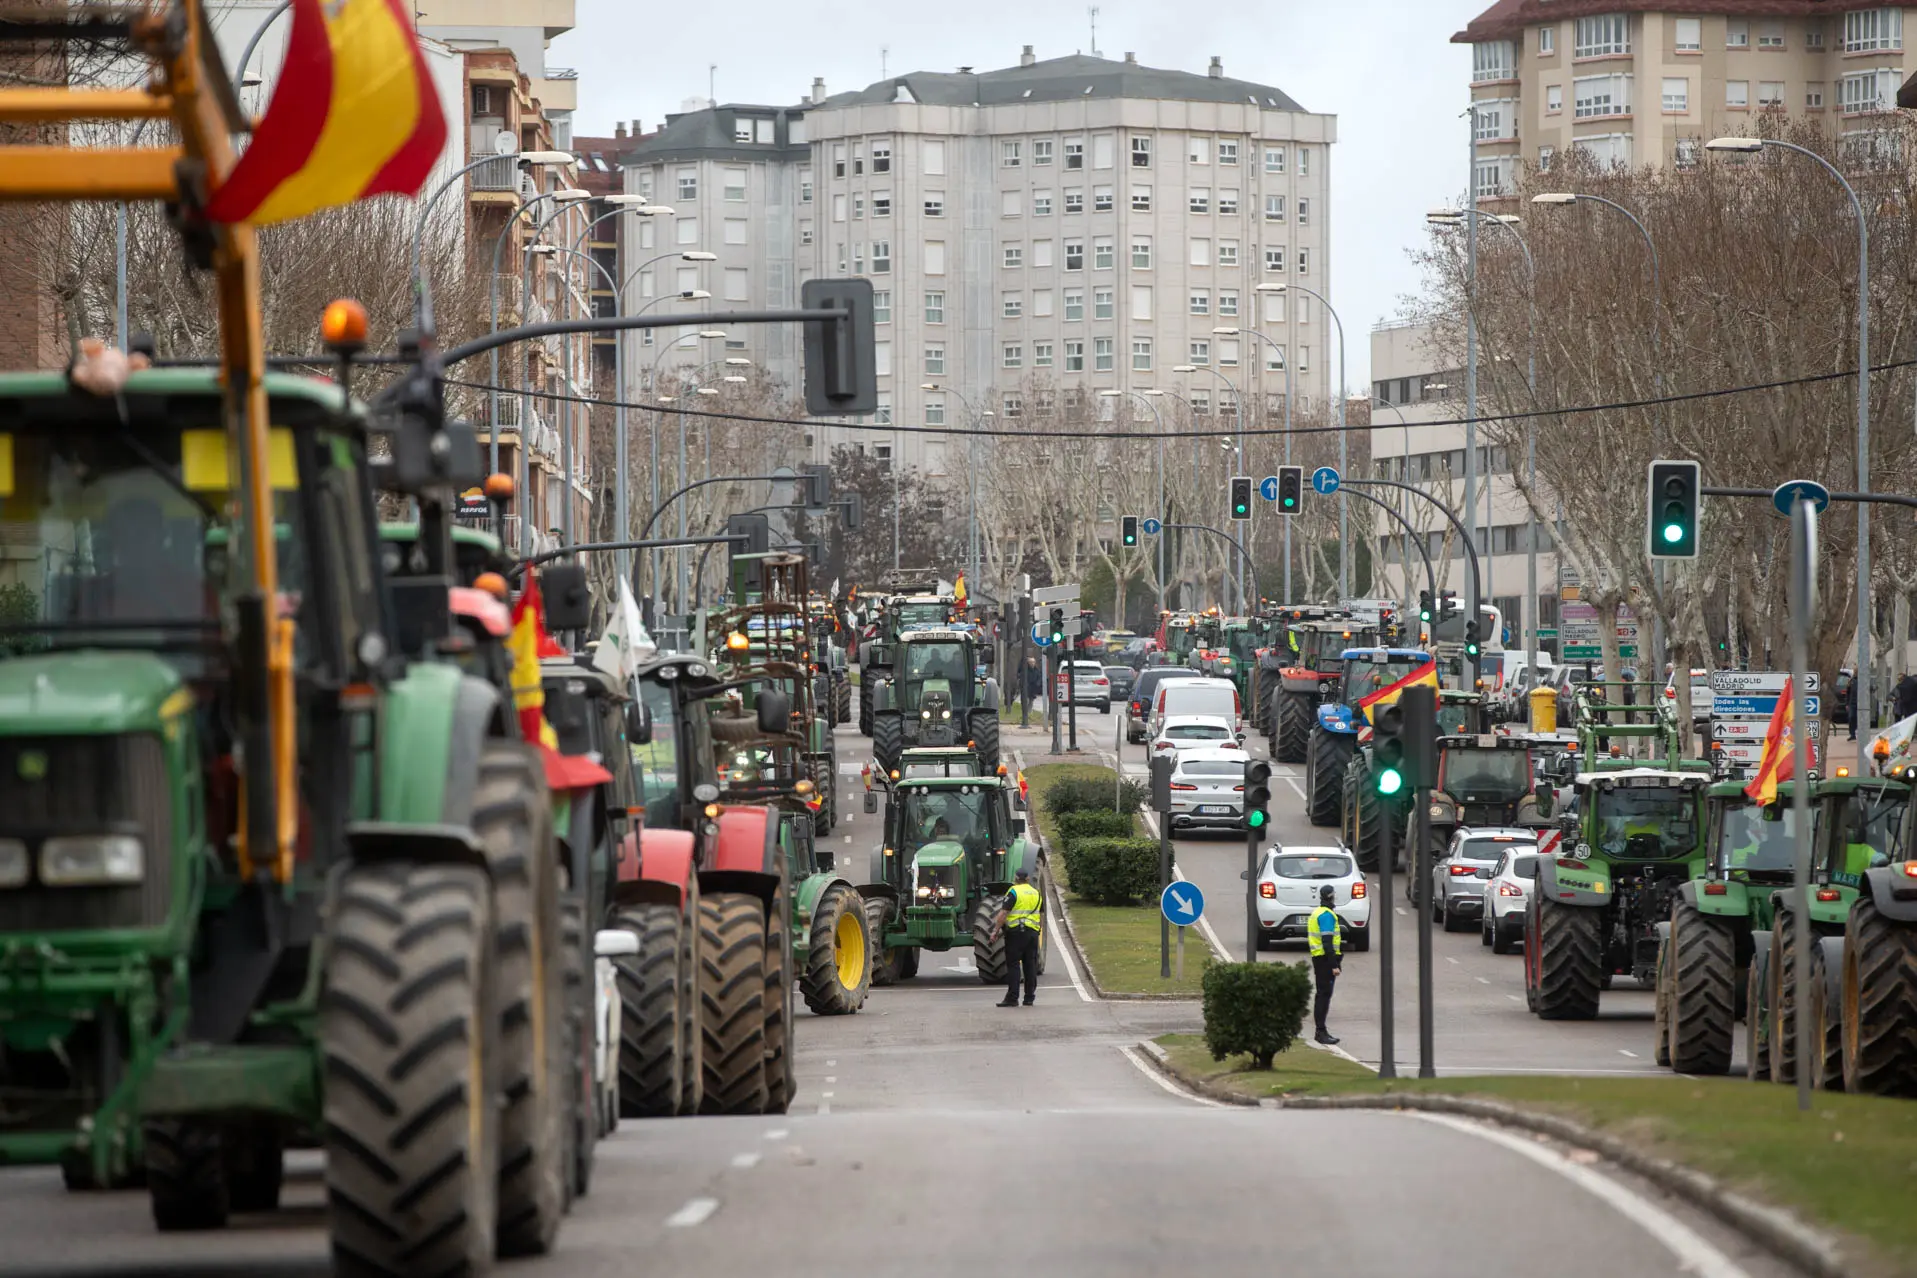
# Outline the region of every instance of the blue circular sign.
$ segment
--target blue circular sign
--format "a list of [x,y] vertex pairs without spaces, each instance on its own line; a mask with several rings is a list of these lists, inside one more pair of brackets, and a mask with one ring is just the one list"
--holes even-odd
[[1830,495],[1827,487],[1814,481],[1804,480],[1792,480],[1778,486],[1774,491],[1772,497],[1774,509],[1779,514],[1789,518],[1799,500],[1808,500],[1818,514],[1823,513],[1829,505]]
[[1157,535],[1163,530],[1163,522],[1156,518],[1147,518],[1142,521],[1142,530],[1149,535]]
[[1051,646],[1053,641],[1050,636],[1048,625],[1040,622],[1032,627],[1031,636],[1034,643],[1041,648]]
[[1268,501],[1276,501],[1278,497],[1279,483],[1277,476],[1269,476],[1260,481],[1259,489],[1261,496]]
[[1175,925],[1186,926],[1194,924],[1204,915],[1204,897],[1202,891],[1190,882],[1175,881],[1164,888],[1161,894],[1161,910],[1165,918]]
[[1322,495],[1330,495],[1337,492],[1342,482],[1339,473],[1335,468],[1328,466],[1321,466],[1312,473],[1311,481],[1314,491]]

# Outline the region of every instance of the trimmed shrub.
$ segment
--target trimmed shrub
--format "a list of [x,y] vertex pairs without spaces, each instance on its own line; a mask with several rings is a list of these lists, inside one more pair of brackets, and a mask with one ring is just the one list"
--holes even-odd
[[[1042,800],[1045,812],[1055,818],[1072,811],[1113,811],[1114,785],[1111,780],[1063,779],[1048,786]],[[1116,787],[1118,794],[1118,812],[1128,816],[1137,813],[1146,801],[1146,787],[1138,781],[1124,781]]]
[[1067,876],[1074,894],[1090,903],[1102,905],[1126,905],[1159,892],[1159,848],[1156,840],[1132,838],[1084,838],[1068,844],[1063,852]]
[[1055,828],[1061,850],[1068,850],[1074,843],[1087,839],[1130,838],[1135,832],[1133,816],[1107,810],[1073,810],[1058,814],[1055,819]]
[[1203,1007],[1206,1043],[1216,1061],[1229,1055],[1248,1054],[1255,1069],[1270,1070],[1275,1055],[1287,1049],[1299,1037],[1313,987],[1307,963],[1291,965],[1253,962],[1212,964],[1203,972]]

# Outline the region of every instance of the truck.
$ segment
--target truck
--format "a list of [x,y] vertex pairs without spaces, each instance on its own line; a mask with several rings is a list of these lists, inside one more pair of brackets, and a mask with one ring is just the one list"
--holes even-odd
[[891,676],[866,688],[873,705],[873,754],[882,772],[895,768],[903,751],[916,746],[962,746],[975,752],[986,766],[996,766],[999,756],[999,701],[997,680],[979,673],[991,665],[993,648],[971,627],[923,627],[904,629],[893,643]]

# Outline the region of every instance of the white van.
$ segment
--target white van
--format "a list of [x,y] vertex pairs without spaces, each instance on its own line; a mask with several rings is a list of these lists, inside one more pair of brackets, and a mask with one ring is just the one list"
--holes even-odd
[[1148,726],[1148,739],[1156,739],[1169,716],[1203,715],[1216,716],[1231,724],[1242,741],[1244,731],[1243,710],[1236,688],[1230,680],[1200,678],[1170,680],[1160,685],[1156,692]]

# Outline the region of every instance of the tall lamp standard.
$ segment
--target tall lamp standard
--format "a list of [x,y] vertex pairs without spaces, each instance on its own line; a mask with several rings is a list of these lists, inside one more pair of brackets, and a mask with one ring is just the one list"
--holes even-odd
[[[1292,456],[1292,391],[1291,370],[1285,348],[1270,337],[1254,328],[1222,327],[1212,329],[1214,334],[1224,336],[1237,336],[1241,331],[1266,343],[1276,355],[1285,377],[1284,463],[1290,465]],[[1292,528],[1290,519],[1282,520],[1284,565],[1283,572],[1284,601],[1288,606],[1292,601]],[[1253,291],[1274,291],[1280,286],[1258,285]]]
[[412,275],[415,297],[415,322],[424,328],[432,316],[431,283],[423,265],[423,240],[435,203],[455,186],[462,185],[466,175],[483,166],[513,161],[523,170],[573,164],[576,160],[570,153],[554,150],[489,155],[465,164],[447,177],[419,205],[412,243]]
[[[1157,442],[1158,518],[1162,523],[1165,519],[1165,469],[1163,421],[1155,399],[1165,393],[1158,390],[1126,390],[1106,389],[1099,392],[1101,397],[1114,398],[1129,396],[1144,399],[1153,416],[1158,437]],[[1163,535],[1161,531],[1158,541],[1157,605],[1160,612],[1164,611],[1167,572]]]
[[[659,405],[677,403],[678,396],[656,395],[659,367],[667,355],[687,342],[701,340],[724,340],[728,335],[725,330],[705,329],[683,335],[663,345],[648,371],[645,384],[647,395],[652,396]],[[650,508],[655,510],[659,507],[661,495],[660,483],[661,459],[659,440],[661,421],[664,409],[655,407],[652,411],[651,446],[651,495]],[[659,595],[663,550],[655,549],[651,553],[651,591],[656,600]],[[640,309],[638,315],[666,298],[661,296]],[[685,420],[681,414],[682,436]],[[632,278],[629,272],[627,282]]]
[[[1755,154],[1767,146],[1794,152],[1814,160],[1839,182],[1849,199],[1857,224],[1859,240],[1857,341],[1858,345],[1856,399],[1858,492],[1870,493],[1869,444],[1869,233],[1858,193],[1840,171],[1820,154],[1800,145],[1769,138],[1719,137],[1706,143],[1706,149],[1713,152]],[[1857,606],[1857,690],[1855,694],[1860,720],[1868,728],[1872,723],[1871,673],[1870,502],[1860,500],[1857,505],[1858,539],[1856,582]],[[1858,733],[1858,775],[1867,773],[1869,732]]]
[[[1291,291],[1303,293],[1315,299],[1333,319],[1338,333],[1340,352],[1339,377],[1339,467],[1341,475],[1348,470],[1348,437],[1345,412],[1346,340],[1341,318],[1336,310],[1321,294],[1306,286],[1281,283],[1257,285],[1254,291],[1283,295]],[[1348,501],[1340,497],[1340,598],[1350,598],[1348,530]]]

